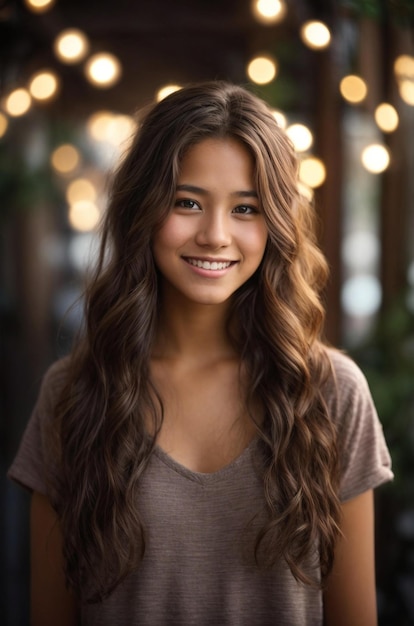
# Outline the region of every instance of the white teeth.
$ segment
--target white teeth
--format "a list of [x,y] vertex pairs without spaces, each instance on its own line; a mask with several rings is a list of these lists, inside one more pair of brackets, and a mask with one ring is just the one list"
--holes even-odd
[[231,261],[225,262],[217,262],[215,261],[211,262],[207,261],[203,261],[196,259],[191,259],[191,258],[187,261],[194,266],[204,269],[209,270],[223,270],[231,265]]

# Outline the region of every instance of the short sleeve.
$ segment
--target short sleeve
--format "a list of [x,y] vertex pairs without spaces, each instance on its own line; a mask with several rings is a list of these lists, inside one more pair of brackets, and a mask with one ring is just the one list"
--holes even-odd
[[51,477],[50,440],[48,436],[53,417],[55,398],[61,387],[64,377],[66,359],[62,359],[51,366],[44,376],[37,401],[31,416],[24,432],[16,455],[7,473],[8,478],[31,492],[36,491],[47,496]]
[[340,488],[340,501],[346,501],[366,491],[393,479],[390,456],[382,429],[365,376],[356,364],[348,357],[339,352],[332,351],[331,357],[335,375],[335,383],[330,386],[330,391],[327,398],[327,403],[337,430],[338,444],[341,471]]

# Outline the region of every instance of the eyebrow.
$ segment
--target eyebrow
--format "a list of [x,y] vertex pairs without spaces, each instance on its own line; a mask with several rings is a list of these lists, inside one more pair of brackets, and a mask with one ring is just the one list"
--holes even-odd
[[[209,192],[205,189],[197,186],[185,184],[177,185],[177,191],[185,191],[202,195],[208,195]],[[251,197],[258,198],[258,193],[254,190],[242,190],[238,191],[234,191],[231,195],[237,197]]]

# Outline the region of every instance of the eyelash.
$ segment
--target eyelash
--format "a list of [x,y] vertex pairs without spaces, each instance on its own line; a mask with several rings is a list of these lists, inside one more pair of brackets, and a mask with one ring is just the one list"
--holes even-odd
[[[191,210],[195,208],[201,209],[200,205],[196,201],[189,199],[184,198],[182,199],[177,199],[175,202],[175,206],[177,207]],[[250,215],[257,214],[258,210],[256,207],[248,205],[239,205],[232,210],[237,214],[246,215]],[[239,213],[238,209],[247,209],[247,211],[243,211]],[[190,204],[193,206],[186,206],[186,204]]]

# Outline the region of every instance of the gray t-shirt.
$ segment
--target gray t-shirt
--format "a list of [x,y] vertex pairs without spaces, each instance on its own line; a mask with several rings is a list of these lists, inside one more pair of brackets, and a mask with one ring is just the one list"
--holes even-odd
[[[156,447],[140,484],[138,507],[146,530],[146,553],[139,567],[102,603],[82,607],[82,625],[93,626],[268,626],[323,626],[322,593],[317,590],[296,582],[285,562],[281,560],[272,570],[261,570],[253,563],[252,548],[257,530],[261,526],[264,503],[263,489],[257,469],[258,442],[255,438],[238,458],[219,471],[209,474],[193,472],[178,463],[160,448]],[[326,397],[331,416],[337,427],[342,467],[340,495],[343,502],[365,491],[392,479],[391,462],[382,431],[364,376],[354,363],[339,352],[330,351],[338,383],[326,385]],[[10,478],[27,488],[47,495],[46,476],[49,466],[45,462],[45,425],[52,417],[53,398],[64,374],[64,362],[59,361],[50,368],[44,379],[38,401],[24,435],[17,455],[8,473]]]

